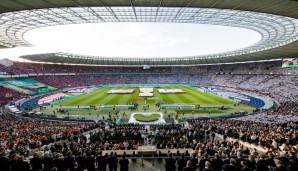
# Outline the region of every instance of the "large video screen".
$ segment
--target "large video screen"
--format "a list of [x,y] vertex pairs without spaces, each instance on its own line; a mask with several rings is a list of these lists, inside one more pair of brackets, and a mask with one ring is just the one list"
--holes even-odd
[[284,58],[283,61],[282,67],[289,68],[291,68],[298,67],[298,58]]

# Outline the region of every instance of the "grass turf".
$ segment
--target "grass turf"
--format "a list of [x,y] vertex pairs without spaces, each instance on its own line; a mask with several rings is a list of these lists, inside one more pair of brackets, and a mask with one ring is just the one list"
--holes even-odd
[[[234,103],[232,101],[210,94],[198,91],[194,88],[187,86],[164,86],[159,88],[169,89],[179,88],[184,90],[186,92],[182,94],[160,94],[157,90],[158,88],[154,88],[154,97],[158,98],[155,100],[147,100],[146,103],[150,105],[154,105],[158,102],[173,104],[199,104],[202,106],[220,106],[224,105],[225,106],[230,105],[228,106],[233,106]],[[61,102],[58,104],[64,106],[78,106],[76,105],[84,106],[88,106],[93,105],[97,106],[102,105],[110,105],[123,104],[121,105],[132,103],[134,98],[138,98],[139,92],[139,88],[133,88],[135,89],[134,93],[130,94],[106,94],[107,91],[113,89],[131,89],[131,87],[126,88],[124,87],[104,87],[106,88],[101,88],[86,94],[79,95]],[[146,101],[135,101],[143,105]]]
[[161,117],[160,114],[153,114],[149,116],[145,116],[142,114],[136,114],[133,116],[137,121],[146,122],[151,122],[156,121]]

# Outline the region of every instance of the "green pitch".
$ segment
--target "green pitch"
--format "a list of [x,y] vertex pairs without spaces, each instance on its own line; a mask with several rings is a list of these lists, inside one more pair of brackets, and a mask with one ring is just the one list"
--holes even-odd
[[[155,104],[159,102],[167,103],[172,104],[198,104],[202,106],[233,106],[234,104],[232,101],[210,94],[198,91],[197,89],[187,86],[164,86],[159,88],[168,89],[175,89],[179,88],[186,92],[182,94],[161,94],[156,90],[159,89],[154,87],[154,94],[155,100],[146,100],[146,104]],[[133,98],[138,98],[140,93],[139,88],[134,88],[134,94],[106,94],[106,92],[112,89],[130,89],[133,87],[106,87],[104,88],[100,88],[89,93],[76,96],[72,98],[66,100],[59,103],[59,105],[66,106],[78,106],[76,105],[84,106],[88,106],[93,105],[97,106],[102,105],[114,105],[118,104],[121,105],[133,103]],[[144,100],[142,101],[135,101],[140,104],[144,104],[145,102]]]
[[[117,87],[105,87],[96,89],[89,93],[84,94],[72,97],[53,105],[48,106],[47,108],[42,110],[41,112],[49,114],[62,115],[78,116],[91,117],[95,119],[107,118],[111,112],[113,118],[117,113],[126,114],[123,118],[128,118],[132,112],[155,112],[160,110],[155,106],[156,103],[161,102],[166,104],[193,105],[200,105],[200,109],[190,109],[168,110],[161,109],[160,112],[166,114],[165,116],[169,114],[184,115],[190,115],[197,114],[206,115],[210,114],[217,115],[227,114],[235,112],[242,111],[252,112],[254,108],[241,104],[237,105],[232,101],[210,94],[202,92],[194,88],[187,86],[162,86],[154,88],[154,96],[152,97],[144,98],[147,100],[136,101],[132,100],[135,98],[139,98],[139,88],[135,87],[128,87],[121,86]],[[99,110],[100,105],[125,105],[133,103],[134,102],[140,104],[136,110]],[[106,92],[112,89],[131,89],[134,88],[134,93],[130,94],[106,94]],[[181,89],[185,91],[185,93],[179,94],[161,94],[156,90],[160,88],[165,89]],[[69,109],[67,113],[62,113],[58,111],[60,109]],[[222,106],[230,108],[226,110],[220,110],[217,108]],[[145,109],[144,109],[142,105],[146,103],[150,107]],[[91,109],[90,106],[95,106],[97,109],[88,110],[86,109]]]

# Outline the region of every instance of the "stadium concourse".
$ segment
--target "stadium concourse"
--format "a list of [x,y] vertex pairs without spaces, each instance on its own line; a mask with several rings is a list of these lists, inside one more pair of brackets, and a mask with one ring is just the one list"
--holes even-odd
[[[63,121],[57,121],[35,118],[16,116],[6,108],[6,103],[12,104],[16,101],[30,95],[10,89],[6,86],[0,89],[2,97],[0,132],[0,170],[49,170],[55,167],[59,170],[96,170],[102,167],[112,170],[118,166],[123,169],[128,158],[130,170],[182,170],[189,159],[189,164],[201,171],[210,165],[216,171],[225,170],[229,167],[235,167],[239,170],[244,168],[263,171],[279,167],[297,170],[298,138],[298,82],[297,69],[289,69],[281,68],[281,61],[241,64],[213,65],[185,67],[152,67],[149,71],[136,67],[111,67],[64,65],[28,63],[15,62],[10,66],[1,66],[1,71],[4,81],[17,79],[25,76],[58,89],[107,84],[169,84],[176,83],[196,85],[196,84],[229,88],[240,91],[255,93],[273,98],[276,102],[275,108],[271,110],[258,112],[251,115],[236,118],[192,119],[180,124],[156,125],[119,124],[109,123],[104,120],[93,122]],[[169,162],[174,162],[170,167]],[[146,147],[151,149],[146,151]]]

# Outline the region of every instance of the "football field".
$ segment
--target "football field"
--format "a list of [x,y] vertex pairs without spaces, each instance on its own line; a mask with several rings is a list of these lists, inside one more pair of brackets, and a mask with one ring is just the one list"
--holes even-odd
[[[84,106],[88,106],[93,105],[97,106],[102,105],[124,105],[136,102],[140,104],[155,104],[159,102],[170,104],[189,104],[205,106],[224,106],[228,105],[231,106],[235,104],[232,101],[210,94],[200,91],[192,87],[186,86],[164,86],[162,87],[154,88],[154,94],[153,99],[149,97],[147,99],[149,100],[142,100],[134,101],[134,99],[139,98],[139,94],[140,92],[139,88],[133,87],[107,87],[97,89],[89,93],[79,95],[61,102],[58,104],[64,106],[78,106],[76,105]],[[185,93],[175,94],[160,94],[157,89],[159,88],[168,89],[175,89],[179,88],[185,91]],[[107,94],[106,92],[110,90],[125,89],[133,89],[135,91],[131,94]]]

